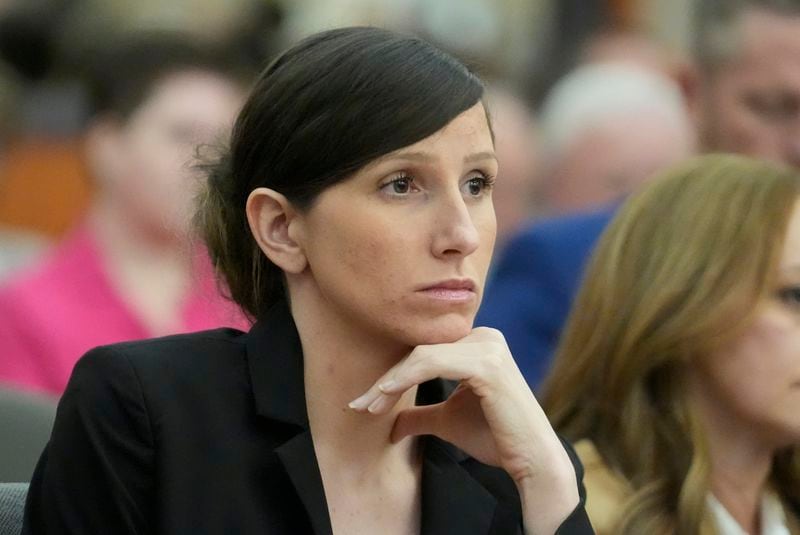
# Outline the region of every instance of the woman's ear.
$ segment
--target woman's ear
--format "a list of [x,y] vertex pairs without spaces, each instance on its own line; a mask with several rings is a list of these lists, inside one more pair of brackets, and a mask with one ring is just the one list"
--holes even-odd
[[307,260],[301,244],[296,241],[297,228],[301,223],[301,217],[286,197],[274,190],[262,186],[252,191],[247,199],[246,208],[247,219],[252,233],[260,248],[269,259],[273,263],[287,273],[297,274],[303,271],[307,265]]

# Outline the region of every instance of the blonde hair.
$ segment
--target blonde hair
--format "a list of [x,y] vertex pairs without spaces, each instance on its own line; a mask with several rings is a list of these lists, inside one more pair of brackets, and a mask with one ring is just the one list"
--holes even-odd
[[[710,155],[696,158],[665,173],[626,202],[604,234],[592,258],[557,351],[553,371],[544,384],[543,404],[555,428],[571,440],[590,439],[610,468],[624,477],[635,492],[623,507],[616,533],[698,533],[706,520],[705,501],[708,490],[709,462],[703,430],[688,406],[680,374],[681,364],[713,350],[742,331],[748,325],[757,302],[775,289],[777,265],[780,260],[787,224],[800,192],[800,176],[789,170],[740,156]],[[773,479],[782,498],[797,506],[800,502],[800,468],[797,447],[777,456]]]

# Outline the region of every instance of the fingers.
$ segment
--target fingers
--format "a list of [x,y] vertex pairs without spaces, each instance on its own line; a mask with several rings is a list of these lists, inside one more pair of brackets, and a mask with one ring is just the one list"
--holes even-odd
[[399,364],[398,364],[377,381],[368,391],[358,398],[349,403],[349,407],[358,412],[383,413],[396,403],[402,397],[403,392],[392,393],[385,395],[381,387],[387,380],[387,379]]
[[381,414],[386,412],[398,402],[403,392],[389,395],[384,395],[377,384],[363,395],[350,403],[349,407],[358,412],[369,412],[375,414]]
[[516,368],[504,344],[489,342],[461,343],[419,346],[405,359],[396,365],[363,395],[349,404],[353,410],[378,414],[386,413],[396,404],[404,393],[415,386],[430,380],[438,378],[469,382],[473,388],[479,388],[483,385],[498,382],[493,378]]
[[387,374],[386,380],[380,383],[380,390],[383,394],[392,395],[432,379],[438,378],[468,382],[473,387],[479,387],[481,383],[494,382],[496,378],[516,369],[513,360],[502,345],[490,343],[457,343],[437,346],[420,346],[413,351],[406,361],[397,366]]
[[408,436],[426,435],[433,434],[440,427],[438,423],[442,413],[441,407],[444,403],[439,404],[415,407],[401,412],[396,419],[391,435],[391,442],[396,443]]

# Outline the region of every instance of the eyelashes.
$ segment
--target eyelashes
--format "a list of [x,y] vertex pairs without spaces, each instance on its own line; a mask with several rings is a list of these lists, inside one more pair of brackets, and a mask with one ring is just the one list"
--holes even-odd
[[[421,191],[413,176],[405,172],[396,175],[388,181],[380,185],[380,190],[392,196],[404,197],[416,192]],[[474,175],[467,179],[461,186],[462,192],[467,195],[473,197],[479,197],[494,187],[495,181],[495,176],[478,171]]]
[[469,180],[479,180],[484,190],[490,190],[494,188],[496,180],[494,175],[485,174],[481,173],[480,176],[477,176]]
[[401,174],[396,176],[388,182],[383,184],[380,189],[394,195],[401,196],[407,195],[413,191],[418,189],[414,183],[414,178],[407,174]]

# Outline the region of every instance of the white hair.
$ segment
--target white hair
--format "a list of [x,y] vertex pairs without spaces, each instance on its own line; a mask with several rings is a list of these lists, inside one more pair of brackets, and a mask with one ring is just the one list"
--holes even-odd
[[549,158],[558,158],[580,136],[590,129],[623,119],[647,115],[671,125],[678,131],[692,135],[685,101],[677,83],[665,75],[634,63],[608,62],[583,65],[570,72],[553,86],[542,105],[540,117],[544,144]]

